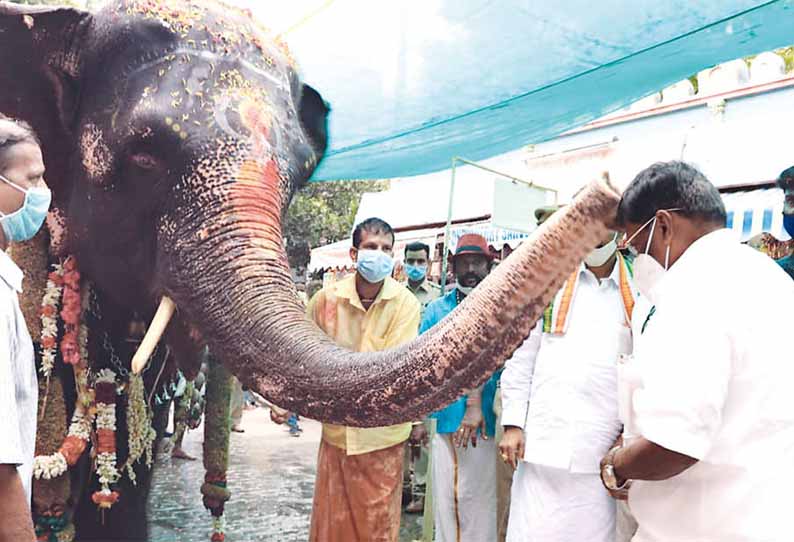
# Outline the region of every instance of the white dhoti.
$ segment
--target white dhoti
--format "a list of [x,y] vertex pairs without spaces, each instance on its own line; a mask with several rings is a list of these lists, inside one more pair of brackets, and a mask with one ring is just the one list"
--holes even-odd
[[495,542],[497,532],[496,509],[496,444],[492,438],[486,441],[478,440],[476,449],[470,446],[466,449],[452,447],[451,434],[435,434],[431,448],[432,487],[436,542]]
[[616,534],[615,503],[601,483],[599,474],[581,474],[521,461],[513,479],[507,542],[614,542]]

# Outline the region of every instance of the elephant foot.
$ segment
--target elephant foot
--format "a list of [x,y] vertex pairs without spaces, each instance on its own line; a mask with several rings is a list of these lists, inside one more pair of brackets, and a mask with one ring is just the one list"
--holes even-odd
[[192,456],[187,453],[180,447],[174,447],[171,453],[171,457],[174,459],[181,459],[193,461],[197,459],[196,457]]

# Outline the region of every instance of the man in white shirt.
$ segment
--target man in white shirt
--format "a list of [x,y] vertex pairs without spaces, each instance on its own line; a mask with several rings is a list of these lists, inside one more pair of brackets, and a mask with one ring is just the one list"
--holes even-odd
[[35,445],[38,390],[33,347],[17,298],[22,286],[23,273],[5,252],[10,242],[20,242],[32,238],[45,220],[51,197],[43,178],[44,166],[38,142],[29,126],[0,116],[0,542],[13,541],[32,542],[35,538],[30,511],[32,472]]
[[637,176],[625,192],[618,209],[618,221],[626,230],[628,245],[639,254],[635,262],[635,281],[641,292],[653,305],[635,338],[634,360],[636,376],[625,431],[634,436],[621,448],[612,449],[602,461],[602,477],[609,490],[629,484],[629,505],[639,524],[636,542],[781,542],[794,540],[794,524],[791,520],[791,490],[794,484],[794,364],[790,358],[790,307],[794,306],[794,283],[770,258],[740,244],[730,231],[724,229],[725,210],[718,191],[698,170],[679,161],[652,165]]
[[613,445],[622,431],[618,415],[617,384],[617,362],[619,354],[629,354],[631,346],[630,322],[636,294],[631,283],[631,266],[616,250],[616,233],[612,232],[567,281],[527,340],[506,363],[501,382],[503,408],[502,423],[506,432],[499,446],[503,459],[518,467],[513,480],[507,537],[507,542],[579,542],[615,542],[615,503],[601,485],[599,477],[599,460]]

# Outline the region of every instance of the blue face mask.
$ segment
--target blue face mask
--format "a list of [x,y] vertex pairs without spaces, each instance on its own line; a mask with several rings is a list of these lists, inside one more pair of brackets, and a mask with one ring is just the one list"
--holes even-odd
[[367,282],[375,284],[382,281],[391,274],[394,266],[394,262],[391,256],[380,250],[371,250],[363,249],[358,251],[357,262],[357,271]]
[[25,194],[24,202],[21,208],[7,215],[0,213],[0,221],[6,240],[10,242],[21,242],[31,239],[38,232],[45,220],[51,203],[51,191],[45,187],[32,187],[26,190],[1,175],[0,180],[6,183]]
[[793,239],[794,237],[794,214],[784,214],[783,219],[783,224],[784,228]]
[[406,274],[411,281],[415,282],[419,282],[424,280],[426,276],[427,269],[427,265],[413,265],[405,264],[405,270]]

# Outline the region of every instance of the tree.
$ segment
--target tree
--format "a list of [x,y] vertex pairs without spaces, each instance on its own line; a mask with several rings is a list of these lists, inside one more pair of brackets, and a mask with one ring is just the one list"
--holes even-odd
[[389,181],[335,181],[311,183],[295,195],[286,216],[284,227],[284,234],[288,256],[292,267],[298,270],[305,268],[309,261],[311,248],[342,240],[350,236],[362,194],[366,192],[375,192],[385,190],[389,185]]

